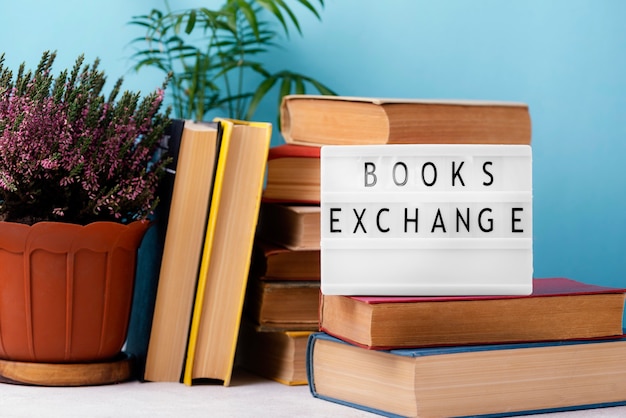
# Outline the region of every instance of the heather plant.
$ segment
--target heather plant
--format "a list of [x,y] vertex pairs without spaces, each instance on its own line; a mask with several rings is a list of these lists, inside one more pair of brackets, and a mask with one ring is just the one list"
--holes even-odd
[[106,220],[126,223],[148,217],[157,203],[156,190],[167,160],[154,158],[169,118],[169,109],[161,113],[164,86],[141,98],[140,93],[127,91],[120,95],[122,78],[118,79],[107,98],[102,92],[106,79],[97,59],[90,65],[84,65],[84,55],[78,56],[72,69],[65,69],[55,76],[51,72],[57,53],[44,52],[36,69],[27,71],[22,63],[16,75],[4,65],[4,53],[0,57],[0,219],[31,224],[40,221],[57,221],[84,224],[100,220]]

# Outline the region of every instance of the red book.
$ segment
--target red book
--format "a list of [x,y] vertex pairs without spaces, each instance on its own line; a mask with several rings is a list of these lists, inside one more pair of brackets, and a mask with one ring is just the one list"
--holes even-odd
[[267,170],[267,183],[262,197],[265,202],[274,202],[308,204],[319,204],[320,200],[320,148],[316,147],[287,144],[271,147],[268,155]]
[[622,322],[626,289],[593,285],[565,278],[533,279],[533,293],[527,296],[383,297],[369,297],[322,295],[320,310],[320,329],[340,339],[366,348],[383,349],[472,344],[504,343],[598,338],[622,335]]

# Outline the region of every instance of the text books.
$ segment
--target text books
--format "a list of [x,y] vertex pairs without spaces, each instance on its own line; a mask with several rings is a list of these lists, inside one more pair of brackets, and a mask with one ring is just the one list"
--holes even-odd
[[479,143],[488,144],[531,144],[531,122],[528,107],[525,103],[460,100],[433,100],[306,95],[288,95],[283,98],[281,109],[281,132],[287,143],[317,146],[324,145],[418,143],[443,144]]

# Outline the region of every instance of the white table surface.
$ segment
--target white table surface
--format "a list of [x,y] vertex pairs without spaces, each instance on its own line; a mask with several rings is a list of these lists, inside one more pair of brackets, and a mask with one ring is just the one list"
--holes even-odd
[[[8,384],[0,384],[0,416],[4,418],[23,417],[151,417],[279,417],[373,417],[378,416],[369,413],[312,397],[307,386],[288,386],[239,370],[234,375],[230,386],[212,385],[187,386],[177,383],[161,383],[132,381],[120,384],[85,387],[39,387]],[[626,406],[546,414],[534,416],[561,418],[577,418],[626,417]]]

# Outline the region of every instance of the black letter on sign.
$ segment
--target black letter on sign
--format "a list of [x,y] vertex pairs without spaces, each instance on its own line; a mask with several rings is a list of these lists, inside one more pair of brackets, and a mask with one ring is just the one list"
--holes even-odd
[[353,233],[356,233],[357,230],[360,225],[364,233],[367,233],[361,221],[362,221],[362,217],[364,216],[366,209],[364,208],[360,215],[358,214],[356,209],[352,209],[354,213],[357,218],[357,223],[355,226]]
[[387,208],[383,208],[378,211],[376,222],[377,220],[377,226],[379,231],[384,233],[389,232],[390,228],[382,228],[381,225],[380,221],[381,213],[383,212],[387,212],[391,211]]
[[512,232],[515,233],[523,233],[524,231],[525,230],[516,228],[516,223],[520,222],[521,218],[516,217],[516,213],[518,212],[522,212],[524,208],[512,208]]
[[[396,162],[398,163],[394,164],[393,171],[393,177],[394,183],[398,186],[405,186],[408,180],[408,169],[405,163],[401,162]],[[402,181],[398,181],[396,175],[398,166],[402,167],[404,172],[404,178]]]
[[483,185],[486,186],[491,186],[493,183],[494,178],[493,177],[492,173],[487,170],[487,166],[489,165],[489,166],[493,165],[493,163],[489,161],[488,161],[483,164],[483,172],[489,177],[489,181],[487,181],[483,182]]
[[408,218],[408,208],[404,208],[404,220],[405,218],[404,225],[404,232],[407,233],[408,231],[408,224],[409,222],[413,222],[415,226],[414,231],[416,233],[418,233],[418,208],[415,208],[415,217],[413,218]]
[[333,233],[340,233],[342,232],[340,228],[336,228],[335,229],[334,224],[340,220],[334,216],[336,212],[341,212],[341,208],[330,208],[330,232]]
[[461,222],[464,226],[467,232],[470,232],[470,208],[466,208],[466,215],[464,219],[463,216],[459,209],[457,207],[456,212],[456,232],[460,232],[460,224]]
[[460,171],[463,166],[464,162],[463,160],[458,167],[459,168],[455,170],[455,163],[453,160],[452,165],[452,187],[453,185],[454,187],[457,176],[462,186],[466,186],[460,174]]
[[483,227],[482,217],[485,212],[487,212],[491,213],[493,209],[489,208],[485,208],[480,211],[479,216],[479,225],[480,229],[484,232],[492,232],[493,230],[493,220],[494,219],[490,218],[487,219],[489,227],[487,228]]
[[446,233],[446,229],[443,220],[440,209],[437,209],[437,212],[433,226],[431,230],[431,233],[435,231],[435,228],[442,228],[443,232]]
[[364,165],[364,186],[367,187],[373,187],[377,182],[377,177],[374,172],[375,172],[376,168],[375,164],[371,162],[365,162]]
[[[423,165],[422,170],[422,179],[423,183],[427,186],[432,186],[436,183],[437,179],[437,170],[435,165],[431,162],[428,162]],[[427,166],[431,167],[432,169],[432,180],[431,182],[427,182],[425,176],[425,170]]]

